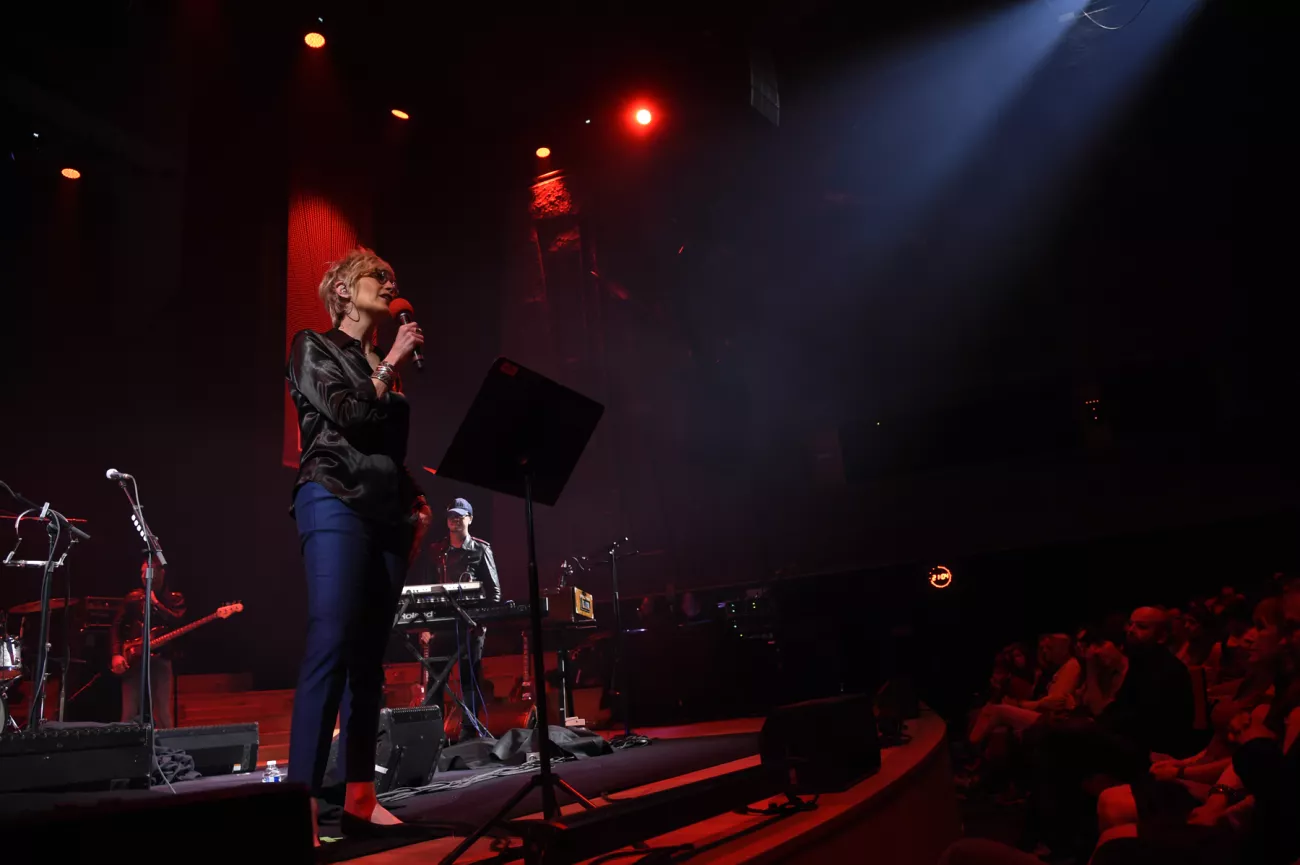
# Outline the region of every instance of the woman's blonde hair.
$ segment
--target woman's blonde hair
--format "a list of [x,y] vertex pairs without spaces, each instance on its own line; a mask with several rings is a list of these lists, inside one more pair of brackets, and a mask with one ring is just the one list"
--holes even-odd
[[318,288],[318,293],[325,306],[334,327],[338,327],[351,302],[350,298],[341,297],[335,288],[341,282],[348,290],[349,294],[354,293],[357,281],[361,274],[386,265],[373,250],[359,246],[329,265]]

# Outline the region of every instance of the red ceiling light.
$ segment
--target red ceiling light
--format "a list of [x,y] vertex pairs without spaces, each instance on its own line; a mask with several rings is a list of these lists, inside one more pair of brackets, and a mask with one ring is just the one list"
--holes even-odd
[[653,121],[653,116],[651,112],[648,108],[643,107],[636,110],[634,116],[635,121],[640,125],[645,126],[649,125]]
[[60,171],[62,176],[68,179],[74,180],[78,179],[82,176],[80,171],[74,168],[65,168]]
[[552,151],[547,147],[539,147],[535,152],[537,157],[544,159],[550,157]]
[[399,109],[392,109],[391,112],[393,116],[401,120],[410,120],[410,115],[406,112]]
[[325,37],[321,34],[316,32],[310,32],[304,36],[304,41],[307,46],[314,49],[322,48],[326,43]]

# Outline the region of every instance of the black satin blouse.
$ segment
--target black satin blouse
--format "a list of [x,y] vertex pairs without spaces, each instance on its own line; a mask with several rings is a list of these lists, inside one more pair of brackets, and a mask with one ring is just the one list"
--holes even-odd
[[298,411],[301,448],[300,467],[293,495],[305,483],[316,482],[366,518],[387,524],[414,525],[417,499],[422,494],[404,466],[408,438],[410,411],[408,401],[394,387],[378,398],[371,380],[372,369],[360,342],[335,328],[325,333],[303,330],[293,337],[287,369],[290,394]]

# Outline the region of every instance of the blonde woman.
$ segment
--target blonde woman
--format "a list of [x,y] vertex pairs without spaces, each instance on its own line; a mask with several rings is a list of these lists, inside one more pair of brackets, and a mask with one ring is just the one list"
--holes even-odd
[[379,834],[401,822],[377,802],[373,785],[376,737],[383,682],[382,658],[407,566],[430,520],[430,509],[404,465],[410,414],[397,371],[424,341],[415,323],[402,325],[389,352],[381,358],[375,347],[376,330],[399,293],[392,268],[370,250],[359,248],[331,264],[318,289],[335,327],[324,333],[301,331],[293,338],[287,370],[289,389],[298,413],[302,449],[291,511],[297,523],[307,579],[308,631],[293,709],[288,778],[320,792],[336,718],[340,718],[339,761],[346,783],[341,829],[348,834]]

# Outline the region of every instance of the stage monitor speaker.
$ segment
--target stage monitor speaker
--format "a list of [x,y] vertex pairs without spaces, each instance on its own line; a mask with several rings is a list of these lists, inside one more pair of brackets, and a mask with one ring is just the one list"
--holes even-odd
[[911,680],[905,677],[896,677],[886,682],[878,691],[875,700],[878,733],[889,742],[897,742],[904,735],[905,721],[920,718],[920,703],[914,686]]
[[848,695],[808,701],[777,708],[769,713],[760,734],[759,746],[762,763],[771,778],[783,791],[795,794],[814,794],[844,791],[880,769],[881,757],[872,700],[867,695]]
[[253,771],[257,765],[259,742],[259,726],[257,722],[238,724],[160,729],[155,731],[155,743],[157,747],[181,750],[193,758],[196,770],[204,776],[221,775]]
[[[375,786],[377,794],[403,787],[427,786],[436,770],[444,739],[442,711],[440,706],[433,705],[425,707],[381,709],[375,756]],[[343,783],[344,773],[339,767],[338,742],[337,737],[332,744],[325,779],[326,787]]]
[[315,863],[308,789],[304,785],[244,783],[191,792],[186,789],[199,781],[176,785],[177,795],[165,792],[115,799],[100,798],[83,806],[66,804],[46,813],[30,813],[0,821],[0,858],[8,865],[60,862],[128,862],[161,860],[192,855],[203,862],[234,862]]
[[0,793],[49,789],[105,789],[115,782],[123,781],[147,788],[153,766],[151,729],[135,724],[48,723],[39,730],[0,734]]

